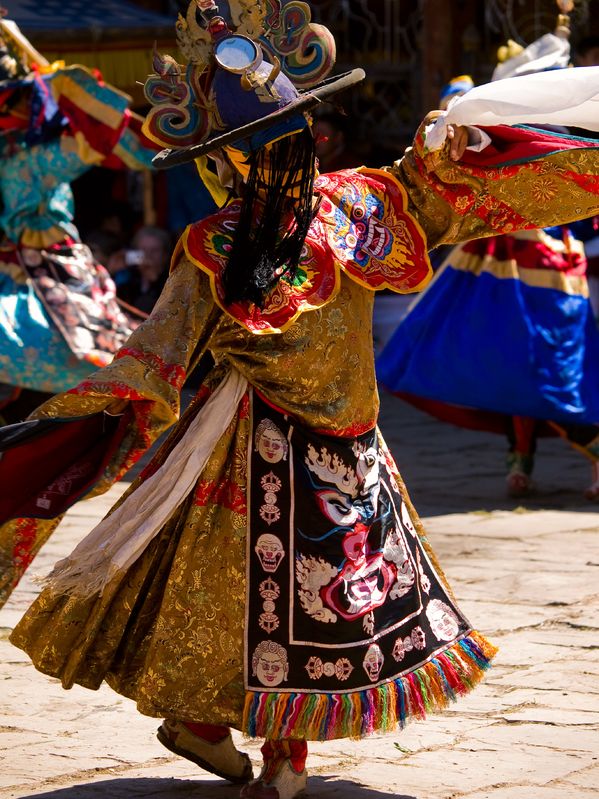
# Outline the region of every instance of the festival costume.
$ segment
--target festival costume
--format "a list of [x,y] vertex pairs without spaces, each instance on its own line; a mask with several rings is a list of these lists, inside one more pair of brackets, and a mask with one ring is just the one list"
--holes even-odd
[[[49,589],[41,603],[49,601],[29,631],[38,668],[94,688],[105,678],[150,715],[232,725],[258,737],[338,737],[394,727],[408,717],[444,706],[450,696],[477,680],[491,650],[458,615],[446,585],[417,535],[418,519],[375,426],[378,407],[369,335],[374,293],[350,277],[356,261],[348,260],[348,271],[338,268],[352,230],[351,208],[388,206],[380,227],[372,218],[376,246],[385,241],[391,258],[403,251],[411,261],[406,270],[388,269],[386,279],[419,284],[428,274],[423,235],[413,217],[389,199],[390,187],[403,194],[392,173],[382,173],[356,193],[357,173],[321,177],[317,185],[323,198],[301,271],[314,276],[318,264],[321,282],[278,287],[263,312],[252,306],[231,309],[235,316],[219,310],[219,283],[212,294],[210,284],[221,263],[234,205],[190,229],[157,309],[110,366],[51,403],[59,417],[100,411],[125,398],[140,412],[139,424],[121,418],[129,436],[155,435],[159,425],[174,422],[178,395],[191,356],[204,336],[218,365],[159,456],[143,473],[140,488],[152,475],[195,418],[221,388],[214,404],[225,428],[183,502],[128,570],[97,597],[75,602]],[[385,281],[374,251],[366,257],[361,280]],[[62,499],[55,482],[40,498],[52,517]],[[170,497],[186,477],[166,471],[159,477]],[[179,625],[182,606],[190,623],[185,640],[165,642]],[[394,593],[407,618],[389,616],[389,593]],[[344,625],[345,644],[331,652],[330,634]],[[86,587],[96,581],[94,565],[82,558]],[[281,608],[292,602],[296,607],[293,633]],[[291,544],[286,531],[297,513],[298,542]],[[30,534],[55,522],[37,520],[26,523]],[[137,526],[144,515],[144,500],[134,500]],[[23,530],[23,522],[11,521],[3,534]],[[347,701],[326,692],[330,684],[340,687]],[[388,634],[374,639],[378,615]],[[173,457],[173,464],[188,462],[185,447]],[[124,608],[138,607],[141,615],[135,622]],[[125,647],[119,646],[124,624],[130,628]],[[411,231],[413,250],[405,250],[405,231]],[[324,224],[330,231],[332,245],[321,239]],[[61,630],[61,647],[48,643]],[[343,584],[355,585],[344,600]],[[297,314],[297,303],[314,309]],[[435,663],[426,655],[430,640]],[[402,678],[405,668],[419,677]],[[41,414],[54,414],[47,403]]]
[[[241,792],[244,797],[295,796],[304,786],[302,741],[351,737],[392,729],[441,709],[479,682],[495,651],[460,612],[376,424],[379,405],[370,338],[375,289],[419,290],[431,276],[426,247],[520,227],[558,223],[564,214],[563,203],[536,204],[530,193],[541,172],[561,188],[576,174],[570,193],[574,216],[597,212],[599,149],[566,141],[550,152],[536,145],[536,131],[489,130],[508,158],[514,146],[523,158],[505,170],[472,152],[467,164],[450,161],[446,147],[430,152],[422,129],[412,150],[391,168],[352,170],[318,177],[314,185],[317,200],[295,276],[278,280],[260,306],[245,300],[226,303],[224,279],[244,203],[236,201],[188,229],[174,256],[171,274],[152,316],[137,329],[112,364],[44,405],[26,427],[5,431],[0,476],[10,490],[1,507],[0,547],[6,595],[65,508],[83,494],[104,489],[178,416],[180,390],[190,365],[208,348],[217,364],[161,449],[109,515],[49,577],[46,587],[13,632],[11,642],[27,651],[37,668],[63,682],[97,689],[103,681],[135,702],[142,713],[184,723],[233,726],[250,736],[267,738],[265,770]],[[62,463],[48,459],[35,487],[18,488],[19,468],[32,457],[27,436],[65,452]]]
[[[596,373],[599,351],[599,336],[589,303],[582,244],[574,239],[566,227],[550,231],[537,230],[466,243],[455,248],[400,326],[377,362],[378,378],[387,388],[443,420],[466,427],[501,433],[511,438],[510,467],[513,473],[531,474],[534,435],[562,434],[593,460],[599,459],[599,427],[599,384]],[[525,423],[525,417],[540,422]]]
[[98,367],[108,364],[141,318],[127,316],[117,302],[114,284],[107,271],[94,260],[89,249],[81,244],[73,220],[73,198],[70,183],[94,166],[136,170],[149,168],[157,147],[141,134],[141,120],[128,110],[129,98],[83,67],[49,63],[31,48],[14,23],[4,20],[0,33],[13,57],[14,76],[0,80],[3,113],[0,119],[0,189],[2,204],[0,223],[3,239],[0,248],[0,384],[7,386],[53,393],[65,390]]
[[[523,496],[531,492],[536,436],[561,435],[593,463],[599,462],[599,383],[596,366],[599,361],[599,336],[589,299],[584,248],[566,225],[536,230],[527,230],[460,244],[449,253],[432,282],[401,323],[377,361],[377,375],[386,388],[438,418],[464,427],[502,433],[509,438],[507,489],[512,496]],[[549,34],[498,66],[496,77],[535,72],[541,66],[558,68],[567,64],[570,49],[566,39]],[[559,202],[563,199],[550,178],[540,175],[530,197],[539,204]],[[548,148],[573,139],[562,128],[541,134]],[[599,487],[595,478],[585,494],[591,500],[599,498]]]

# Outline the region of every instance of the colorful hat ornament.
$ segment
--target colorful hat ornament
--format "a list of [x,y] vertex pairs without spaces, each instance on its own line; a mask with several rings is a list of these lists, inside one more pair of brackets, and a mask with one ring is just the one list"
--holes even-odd
[[168,148],[155,156],[154,165],[160,169],[187,162],[229,144],[248,152],[307,127],[306,112],[338,92],[363,80],[366,74],[360,69],[326,80],[335,63],[335,42],[328,28],[312,23],[309,5],[295,0],[192,0],[185,15],[180,15],[176,26],[179,48],[189,63],[184,68],[169,56],[154,55],[155,74],[146,81],[145,94],[153,106],[145,122],[144,131],[149,138]]

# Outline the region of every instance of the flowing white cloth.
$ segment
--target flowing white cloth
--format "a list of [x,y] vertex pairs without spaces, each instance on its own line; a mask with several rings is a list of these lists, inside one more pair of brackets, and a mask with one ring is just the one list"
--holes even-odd
[[536,40],[518,54],[497,65],[492,76],[492,81],[528,74],[539,73],[545,70],[562,69],[568,67],[570,61],[571,49],[569,39],[549,33]]
[[469,126],[487,126],[528,124],[533,125],[569,126],[599,132],[599,67],[578,67],[504,79],[481,85],[455,100],[426,132],[426,147],[432,151],[440,149],[446,140],[448,125]]
[[113,578],[126,572],[160,531],[194,487],[217,443],[231,422],[248,385],[247,380],[233,368],[194,418],[184,436],[173,449],[162,466],[131,493],[118,508],[97,525],[77,546],[67,558],[58,562],[44,583],[53,590],[80,596],[89,596],[101,592]]

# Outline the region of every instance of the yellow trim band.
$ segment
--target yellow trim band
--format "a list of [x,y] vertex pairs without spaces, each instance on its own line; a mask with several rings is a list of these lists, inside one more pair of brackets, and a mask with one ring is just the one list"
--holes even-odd
[[546,269],[534,269],[520,267],[514,259],[500,261],[490,256],[481,257],[476,255],[460,252],[456,255],[452,254],[448,257],[447,265],[451,268],[477,275],[485,273],[501,280],[512,279],[519,280],[530,287],[557,290],[572,296],[580,296],[588,298],[589,294],[587,279],[583,276],[570,276],[554,270]]

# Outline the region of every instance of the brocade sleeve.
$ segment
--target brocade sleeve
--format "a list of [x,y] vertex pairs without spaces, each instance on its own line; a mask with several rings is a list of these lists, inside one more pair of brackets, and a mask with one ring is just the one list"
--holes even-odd
[[599,211],[599,142],[533,128],[502,126],[484,129],[492,143],[480,152],[467,151],[458,163],[449,159],[449,143],[436,152],[426,151],[424,125],[418,133],[413,147],[408,150],[403,158],[388,168],[402,183],[409,195],[409,209],[426,233],[429,248],[493,235],[566,223],[594,215]]
[[146,449],[160,433],[178,419],[180,407],[180,393],[193,357],[205,336],[209,335],[210,320],[215,307],[206,281],[200,271],[183,256],[174,268],[150,317],[137,328],[119,351],[110,365],[93,373],[77,386],[67,392],[56,395],[38,409],[31,418],[61,418],[85,415],[105,411],[120,413],[131,403],[139,436],[139,444]]
[[[220,312],[215,313],[206,277],[184,257],[171,274],[153,313],[134,333],[109,366],[94,373],[72,390],[55,396],[39,408],[30,418],[64,420],[57,423],[59,431],[67,430],[64,443],[48,444],[43,438],[33,440],[15,461],[9,452],[0,460],[0,483],[15,486],[7,500],[0,526],[0,608],[4,603],[39,550],[59,523],[65,510],[79,499],[103,493],[133,465],[163,430],[174,423],[179,415],[181,389],[189,367],[206,345]],[[109,426],[105,412],[122,415]],[[24,504],[20,504],[19,494],[23,495]],[[40,461],[40,452],[47,453]]]

